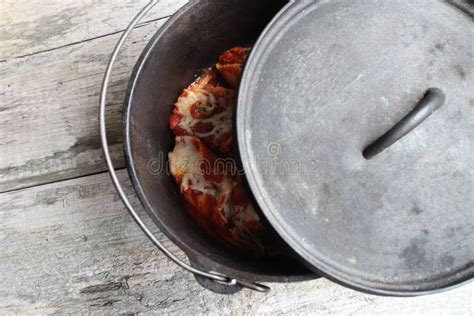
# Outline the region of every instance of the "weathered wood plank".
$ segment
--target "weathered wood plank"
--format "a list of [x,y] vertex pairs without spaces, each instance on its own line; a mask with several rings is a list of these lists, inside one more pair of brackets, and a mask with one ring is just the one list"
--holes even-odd
[[[8,60],[0,65],[0,192],[21,188],[99,172],[105,170],[103,162],[98,131],[98,106],[100,87],[107,62],[120,34],[110,36],[19,59]],[[148,23],[135,30],[128,45],[118,60],[111,88],[108,117],[113,157],[118,167],[123,167],[121,140],[121,109],[124,94],[131,71],[139,54],[158,28],[163,24],[164,19],[156,22]]]
[[[16,57],[29,55],[67,45],[103,36],[124,30],[131,19],[149,0],[104,1],[100,0],[68,0],[64,1],[50,0],[1,0],[0,5],[0,60],[5,60]],[[147,21],[154,20],[168,16],[172,14],[188,0],[174,0],[170,1],[160,1],[145,19]]]
[[[218,314],[235,312],[253,314],[337,314],[346,315],[375,314],[472,315],[474,307],[474,283],[445,293],[425,297],[411,298],[390,298],[373,296],[346,289],[326,280],[319,280],[295,284],[271,284],[273,291],[265,295],[245,290],[233,296],[220,296],[203,289],[196,283],[191,275],[179,269],[154,248],[130,217],[118,199],[107,175],[101,174],[0,194],[0,245],[2,252],[0,259],[0,314],[11,313],[99,313],[115,314],[142,313]],[[125,172],[121,172],[121,178],[126,179]]]

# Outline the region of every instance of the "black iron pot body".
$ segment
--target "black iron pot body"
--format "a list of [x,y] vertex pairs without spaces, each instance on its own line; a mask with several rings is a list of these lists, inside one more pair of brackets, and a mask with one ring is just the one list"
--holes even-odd
[[[283,282],[296,281],[318,277],[304,268],[299,262],[292,259],[264,260],[247,257],[233,253],[209,238],[199,229],[187,214],[177,186],[167,170],[168,156],[174,145],[174,137],[168,126],[168,120],[173,104],[183,89],[204,69],[212,65],[223,51],[237,45],[251,45],[274,15],[285,5],[287,1],[263,0],[228,0],[222,1],[205,0],[190,2],[175,14],[155,35],[143,52],[134,69],[125,101],[124,121],[125,153],[131,179],[139,197],[147,211],[161,231],[185,252],[193,266],[208,271],[215,271],[246,282],[262,281]],[[239,285],[231,287],[198,277],[200,284],[216,292],[225,293],[232,293],[240,289]]]

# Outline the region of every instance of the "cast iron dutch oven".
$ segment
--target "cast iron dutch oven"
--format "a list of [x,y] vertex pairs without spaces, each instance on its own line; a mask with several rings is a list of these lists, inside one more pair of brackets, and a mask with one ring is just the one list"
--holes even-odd
[[298,281],[317,277],[296,260],[287,258],[259,259],[234,253],[206,236],[186,213],[183,199],[173,178],[166,170],[168,152],[172,151],[174,144],[174,136],[169,129],[168,120],[174,103],[184,88],[189,85],[202,70],[211,66],[222,52],[233,46],[253,44],[273,16],[285,5],[286,1],[258,0],[220,1],[208,0],[206,1],[191,1],[176,13],[156,34],[142,53],[132,74],[124,109],[125,144],[125,153],[130,177],[140,199],[149,215],[164,234],[183,250],[189,258],[192,267],[206,272],[215,271],[230,277],[223,278],[224,282],[216,282],[196,275],[200,284],[216,292],[225,293],[232,293],[244,286],[265,292],[267,288],[253,282],[260,281],[283,282]]
[[[132,27],[154,5],[154,1],[138,15],[117,46],[106,74],[101,103],[101,131],[106,159],[115,184],[133,216],[158,247],[179,264],[194,273],[201,285],[221,293],[232,293],[243,287],[266,291],[257,281],[287,282],[315,278],[319,274],[346,286],[376,294],[405,296],[432,293],[471,280],[474,274],[474,176],[473,13],[471,3],[464,1],[323,0],[319,1],[229,0],[204,0],[190,2],[171,18],[157,33],[143,52],[133,72],[125,102],[125,153],[131,180],[143,205],[158,227],[188,255],[191,266],[182,263],[166,250],[145,226],[126,198],[113,171],[105,135],[105,100],[110,72],[117,53]],[[235,118],[235,143],[251,194],[276,233],[290,246],[296,259],[279,258],[259,260],[233,253],[206,237],[187,215],[174,180],[165,172],[150,172],[150,162],[165,160],[173,145],[173,136],[168,127],[168,118],[177,97],[201,70],[210,66],[220,53],[233,46],[254,44],[241,81]]]

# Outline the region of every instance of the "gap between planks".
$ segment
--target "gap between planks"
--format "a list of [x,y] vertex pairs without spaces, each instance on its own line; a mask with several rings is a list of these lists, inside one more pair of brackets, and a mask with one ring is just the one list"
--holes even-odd
[[[10,57],[10,59],[20,59],[29,57],[53,51],[64,48],[69,47],[80,44],[114,35],[119,34],[125,31],[125,29],[120,30],[112,32],[105,34],[100,35],[82,40],[51,48],[23,55]],[[158,21],[170,18],[173,15],[170,15],[142,22],[133,28],[134,30],[148,25],[151,23],[158,22]],[[0,60],[0,62],[6,62],[9,60],[7,59],[3,60]]]
[[[52,184],[64,182],[72,180],[75,180],[87,177],[109,173],[108,169],[104,171],[101,171],[93,172],[86,174],[76,176],[72,176],[67,178],[62,179],[53,181],[40,183],[32,185],[16,188],[8,190],[0,191],[0,195],[3,194],[11,193],[20,191],[34,188]],[[116,168],[115,171],[118,172],[123,170],[127,170],[126,166],[121,168]],[[112,180],[111,183],[112,185]]]

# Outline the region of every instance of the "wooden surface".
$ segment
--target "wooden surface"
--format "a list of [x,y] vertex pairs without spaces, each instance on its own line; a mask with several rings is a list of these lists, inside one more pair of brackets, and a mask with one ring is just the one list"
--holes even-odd
[[[0,62],[0,97],[0,125],[2,129],[0,136],[0,192],[101,172],[106,170],[102,162],[98,131],[98,100],[101,83],[108,59],[120,35],[133,16],[148,1],[85,1],[81,0],[55,1],[2,1],[0,24]],[[120,110],[127,81],[136,59],[157,28],[166,20],[162,18],[168,16],[186,2],[182,0],[161,1],[147,20],[135,31],[129,44],[120,56],[111,87],[111,107],[108,112],[110,124],[112,152],[118,166],[123,168],[120,127]]]
[[[15,313],[103,313],[176,312],[182,314],[197,313],[245,313],[399,314],[403,313],[469,315],[474,313],[474,286],[470,284],[442,294],[408,299],[379,297],[360,293],[344,288],[324,279],[296,284],[271,284],[273,292],[265,295],[245,290],[233,296],[220,296],[203,289],[196,283],[191,275],[178,268],[157,251],[138,228],[120,202],[106,173],[102,158],[98,133],[98,101],[100,85],[107,60],[120,34],[134,15],[148,0],[107,1],[99,0],[0,0],[0,193],[0,314]],[[163,0],[136,30],[124,53],[120,57],[114,76],[109,117],[114,159],[120,168],[124,167],[121,151],[120,117],[121,100],[130,72],[139,53],[158,27],[186,0]],[[121,178],[126,181],[125,171],[121,171]],[[178,254],[175,246],[167,243]]]

